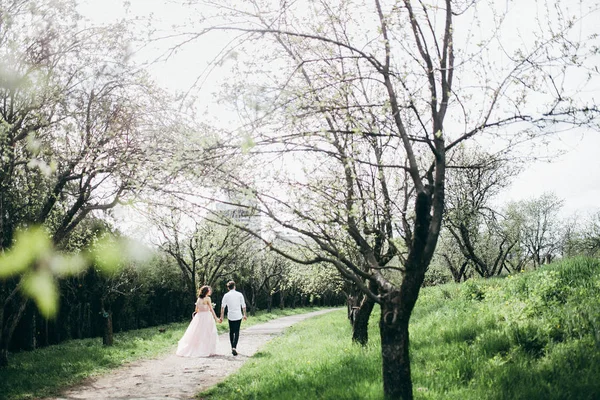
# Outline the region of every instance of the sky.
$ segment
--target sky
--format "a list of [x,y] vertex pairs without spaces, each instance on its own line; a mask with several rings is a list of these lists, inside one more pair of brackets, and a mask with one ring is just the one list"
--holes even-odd
[[561,138],[557,143],[566,153],[554,158],[552,162],[537,162],[533,163],[517,177],[505,195],[505,201],[526,199],[536,197],[545,192],[553,192],[560,198],[564,200],[563,213],[565,217],[577,213],[583,215],[587,213],[600,212],[600,132],[592,131],[579,133],[573,132],[565,138]]
[[[497,199],[500,204],[507,202],[537,197],[546,192],[553,192],[564,201],[562,213],[565,218],[574,214],[585,215],[594,212],[600,212],[600,132],[590,130],[586,131],[579,130],[561,133],[552,139],[552,152],[540,155],[550,157],[551,162],[532,162],[525,169]],[[171,25],[178,23],[191,16],[174,4],[167,4],[169,0],[80,0],[80,10],[86,16],[96,22],[107,23],[126,15],[152,16],[163,21],[162,26],[155,22],[157,28],[167,31]],[[166,62],[153,65],[150,71],[158,84],[172,90],[183,91],[187,90],[203,72],[207,63],[226,42],[226,38],[213,37],[210,48],[191,45],[184,48]],[[206,80],[202,79],[202,89],[206,94],[219,88],[210,85],[218,80],[213,78],[217,71]],[[136,56],[150,58],[161,52],[155,47],[149,47]],[[557,157],[558,152],[564,153]],[[537,2],[530,1],[532,5]]]

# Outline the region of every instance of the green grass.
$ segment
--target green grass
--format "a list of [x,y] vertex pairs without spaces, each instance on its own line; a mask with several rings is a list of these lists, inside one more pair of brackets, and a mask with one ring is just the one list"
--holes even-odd
[[[500,279],[476,280],[461,285],[453,284],[423,289],[411,322],[411,354],[415,399],[508,399],[538,400],[600,399],[600,260],[574,259],[546,266],[538,270]],[[350,325],[343,310],[316,317],[293,326],[283,335],[270,342],[235,374],[214,388],[199,394],[199,398],[212,400],[229,399],[383,399],[377,320],[379,312],[376,307],[370,323],[370,341],[366,349],[350,343]]]
[[[10,358],[8,367],[0,369],[0,399],[28,399],[57,394],[60,389],[73,385],[91,376],[102,374],[127,362],[153,357],[173,351],[190,322],[181,322],[162,326],[114,334],[115,346],[107,347],[102,346],[102,338],[75,340],[33,351],[13,354]],[[272,313],[259,312],[244,322],[243,327],[247,327],[279,317],[315,311],[321,308],[282,309],[274,309]],[[228,324],[217,324],[219,333],[227,332]],[[164,333],[159,332],[158,328],[166,328]]]
[[287,329],[285,334],[271,341],[245,364],[240,371],[207,392],[200,395],[201,398],[219,399],[310,399],[363,399],[378,398],[380,382],[372,380],[380,373],[379,351],[375,340],[365,348],[351,345],[349,339],[349,328],[345,310],[338,310],[297,324]]

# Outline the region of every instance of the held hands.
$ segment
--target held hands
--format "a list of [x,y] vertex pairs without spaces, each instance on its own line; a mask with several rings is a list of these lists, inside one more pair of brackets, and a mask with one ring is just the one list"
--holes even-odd
[[243,317],[244,322],[246,319],[247,321],[247,317],[245,314]]

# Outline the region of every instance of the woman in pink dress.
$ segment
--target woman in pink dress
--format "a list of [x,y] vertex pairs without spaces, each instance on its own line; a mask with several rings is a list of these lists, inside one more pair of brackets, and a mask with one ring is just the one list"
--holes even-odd
[[179,340],[176,355],[184,357],[206,357],[216,353],[219,340],[216,325],[217,317],[213,309],[210,296],[213,290],[208,286],[202,286],[199,291],[199,296],[197,301],[194,315],[190,324],[186,330],[182,338]]

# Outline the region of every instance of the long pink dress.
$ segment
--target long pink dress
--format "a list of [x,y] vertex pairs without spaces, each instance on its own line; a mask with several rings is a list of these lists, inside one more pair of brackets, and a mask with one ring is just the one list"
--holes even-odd
[[212,305],[206,304],[201,304],[202,299],[198,299],[196,303],[198,310],[184,334],[178,343],[176,354],[183,357],[206,357],[216,353],[219,340],[215,321],[212,313],[210,309]]

